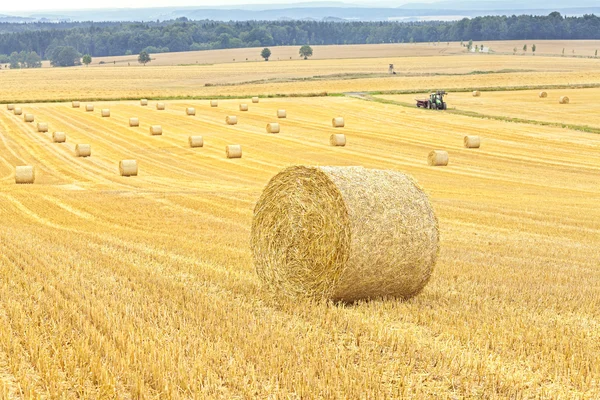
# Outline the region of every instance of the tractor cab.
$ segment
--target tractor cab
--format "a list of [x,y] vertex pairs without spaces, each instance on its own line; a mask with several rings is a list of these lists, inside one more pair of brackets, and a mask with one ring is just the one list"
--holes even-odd
[[444,102],[444,97],[447,93],[444,91],[438,91],[430,93],[429,99],[416,99],[417,103],[417,107],[421,107],[426,108],[440,110],[447,110],[447,105],[445,101]]

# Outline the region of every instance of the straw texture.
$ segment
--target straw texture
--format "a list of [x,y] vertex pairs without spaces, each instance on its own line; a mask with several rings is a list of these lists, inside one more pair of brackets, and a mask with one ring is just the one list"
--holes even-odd
[[239,106],[239,110],[242,111],[248,111],[248,109],[249,109],[247,104],[240,104]]
[[22,108],[18,107],[15,107],[13,113],[14,111],[14,115],[22,115]]
[[277,111],[277,117],[280,118],[287,118],[287,114],[286,110],[282,109],[281,109]]
[[119,162],[119,171],[121,176],[137,176],[138,174],[138,168],[137,161],[135,160],[123,160]]
[[75,148],[75,153],[77,157],[87,157],[91,156],[91,145],[89,144],[77,144]]
[[197,147],[203,147],[203,137],[201,136],[189,136],[188,140],[190,147],[194,148]]
[[7,104],[7,110],[12,111],[13,111],[15,107],[14,104]]
[[330,137],[330,145],[333,146],[345,146],[346,144],[346,138],[344,134],[332,134]]
[[101,116],[104,117],[110,117],[110,109],[102,109],[101,112]]
[[86,112],[90,112],[94,111],[94,105],[92,104],[87,104],[86,107]]
[[238,122],[237,116],[227,116],[226,119],[226,123],[229,125],[236,125]]
[[138,127],[139,125],[139,118],[130,118],[129,121],[129,126],[132,127]]
[[479,91],[473,91],[472,95],[474,96],[472,97],[479,97],[481,96],[481,92]]
[[252,103],[259,103],[259,97],[252,97]]
[[267,123],[266,129],[267,133],[273,133],[271,134],[280,133],[280,124],[278,123],[269,123],[268,125]]
[[159,110],[165,110],[166,106],[165,107],[165,103],[158,102],[160,103],[156,103],[156,109]]
[[218,101],[216,100],[211,100],[210,104],[212,108],[213,107],[218,107]]
[[546,91],[542,91],[539,93],[539,97],[542,98],[547,98],[548,95]]
[[242,156],[242,150],[241,145],[227,145],[226,148],[226,157],[229,158],[241,158]]
[[464,147],[467,148],[479,148],[481,144],[481,140],[479,136],[465,136],[464,139]]
[[24,116],[24,121],[27,122],[34,122],[34,115],[32,114],[26,113]]
[[336,128],[344,127],[345,126],[345,122],[343,117],[337,117],[332,119],[332,126]]
[[52,136],[53,142],[58,143],[62,143],[66,142],[66,136],[65,132],[54,132]]
[[30,184],[34,183],[35,179],[35,168],[32,166],[15,166],[15,183],[20,184]]
[[37,123],[37,128],[38,132],[48,132],[48,124],[46,123]]
[[140,105],[143,106],[147,106],[148,104],[148,100],[146,99],[141,99],[140,101]]
[[429,153],[428,158],[428,164],[431,166],[447,166],[449,161],[449,156],[447,152],[442,150],[434,150]]
[[562,104],[569,104],[570,101],[569,97],[565,96],[561,96],[559,99],[559,103]]
[[80,102],[78,101],[72,101],[72,108],[79,108],[80,106]]
[[251,247],[257,274],[268,287],[291,297],[304,296],[350,302],[358,300],[385,297],[409,298],[419,293],[427,283],[435,265],[438,253],[438,222],[427,197],[411,177],[396,171],[372,170],[359,167],[316,167],[294,166],[286,169],[271,179],[255,206],[251,237]]
[[162,135],[162,129],[161,125],[153,125],[151,126],[150,127],[150,134],[153,135]]
[[196,111],[195,108],[191,107],[187,107],[189,108],[186,108],[186,114],[189,116],[194,116],[196,115]]

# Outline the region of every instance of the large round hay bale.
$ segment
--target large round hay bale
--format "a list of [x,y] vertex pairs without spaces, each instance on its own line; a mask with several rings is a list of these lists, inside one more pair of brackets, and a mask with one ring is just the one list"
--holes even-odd
[[189,116],[194,116],[196,115],[196,111],[195,108],[191,107],[187,107],[189,108],[186,108],[186,114]]
[[431,166],[447,166],[449,161],[449,156],[447,152],[442,150],[434,150],[429,153],[428,158],[428,164]]
[[481,96],[481,92],[477,90],[472,92],[473,97],[479,97]]
[[66,140],[66,136],[65,132],[54,132],[52,135],[53,142],[58,143],[64,143]]
[[226,123],[229,125],[236,125],[238,122],[237,116],[227,116],[226,119]]
[[34,115],[29,113],[25,113],[24,117],[24,121],[27,122],[31,123],[34,122]]
[[259,103],[259,97],[252,97],[252,103]]
[[104,117],[110,117],[110,109],[102,109],[101,112],[101,116]]
[[464,137],[464,147],[467,148],[480,148],[481,140],[479,136],[473,136],[469,135]]
[[280,124],[278,123],[269,123],[268,125],[267,123],[266,129],[267,133],[271,133],[273,134],[280,133]]
[[239,106],[239,110],[242,111],[248,111],[248,109],[249,109],[247,104],[240,104]]
[[242,156],[242,150],[241,145],[227,145],[226,148],[226,157],[230,159],[233,158],[241,158]]
[[285,109],[281,109],[277,111],[277,117],[280,118],[287,118],[287,113]]
[[46,123],[37,123],[37,131],[40,132],[48,132],[48,124]]
[[345,126],[345,122],[343,117],[337,117],[332,119],[332,126],[336,128],[340,128]]
[[93,112],[94,110],[94,105],[92,104],[87,104],[86,107],[86,112]]
[[72,108],[80,108],[80,102],[78,101],[72,101]]
[[139,127],[139,118],[137,118],[131,117],[133,118],[129,118],[129,126],[132,127]]
[[330,137],[330,145],[333,146],[345,146],[346,144],[346,138],[344,134],[332,134]]
[[559,103],[562,104],[569,104],[570,101],[569,97],[565,96],[561,96],[559,99]]
[[77,144],[75,148],[75,155],[78,157],[87,157],[91,156],[91,145],[89,144]]
[[140,105],[143,106],[147,106],[148,104],[148,100],[146,99],[141,99],[140,101]]
[[7,110],[12,111],[14,111],[15,106],[13,105],[15,104],[7,104]]
[[165,107],[165,103],[159,102],[160,103],[156,103],[156,109],[159,110],[165,110],[166,106]]
[[162,129],[161,125],[153,125],[151,126],[150,127],[150,134],[153,135],[162,135]]
[[210,103],[211,107],[218,107],[218,101],[216,100],[211,100]]
[[22,108],[18,107],[15,107],[13,111],[14,113],[14,115],[22,115]]
[[15,184],[33,184],[35,180],[35,168],[32,166],[15,166]]
[[203,137],[201,136],[189,136],[188,140],[189,142],[190,147],[194,148],[197,147],[203,147]]
[[543,91],[539,92],[539,98],[547,98],[548,95],[546,91]]
[[418,294],[429,280],[437,259],[439,242],[438,223],[427,196],[411,177],[396,171],[374,170],[361,167],[317,167],[293,166],[284,170],[271,179],[255,206],[251,235],[251,247],[255,266],[259,276],[267,286],[292,297],[305,296],[349,302],[390,296],[406,299]]
[[121,176],[137,176],[138,174],[138,169],[137,160],[123,160],[119,162],[119,171]]

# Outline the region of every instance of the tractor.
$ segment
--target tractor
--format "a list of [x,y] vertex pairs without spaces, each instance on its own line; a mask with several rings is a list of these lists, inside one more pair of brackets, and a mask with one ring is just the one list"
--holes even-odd
[[419,108],[421,107],[430,109],[443,110],[447,110],[447,104],[444,100],[444,97],[447,93],[444,91],[438,91],[430,94],[429,99],[415,99],[417,103],[417,107]]

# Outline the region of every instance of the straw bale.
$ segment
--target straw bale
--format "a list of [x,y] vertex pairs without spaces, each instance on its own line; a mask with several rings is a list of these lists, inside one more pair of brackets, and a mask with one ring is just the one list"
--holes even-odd
[[63,132],[54,132],[52,136],[53,142],[58,143],[64,143],[66,140],[66,134]]
[[101,116],[104,117],[110,117],[110,109],[102,109],[101,112]]
[[251,234],[251,249],[257,273],[266,286],[285,295],[293,297],[304,296],[348,302],[385,297],[409,298],[419,293],[428,282],[437,260],[439,244],[438,222],[427,196],[411,177],[397,171],[366,169],[362,167],[319,167],[293,166],[284,170],[270,180],[255,206]]
[[24,116],[24,121],[27,122],[34,122],[34,115],[32,114],[26,113]]
[[247,104],[240,104],[239,106],[239,110],[242,111],[248,111],[248,109],[249,109]]
[[559,103],[562,104],[569,104],[570,101],[569,97],[565,96],[561,96],[559,100]]
[[252,103],[259,103],[259,97],[252,97]]
[[35,168],[32,166],[15,166],[15,183],[20,184],[33,184],[35,180]]
[[236,125],[238,122],[237,116],[227,116],[226,119],[226,123],[229,125]]
[[121,176],[137,176],[138,174],[138,169],[137,160],[123,160],[119,162],[119,171]]
[[165,110],[166,106],[165,108],[165,103],[159,102],[160,103],[156,103],[156,109],[159,110]]
[[72,101],[72,108],[80,108],[80,102],[78,101]]
[[332,126],[336,128],[340,128],[345,126],[345,122],[343,117],[337,117],[332,119]]
[[434,150],[429,153],[428,158],[428,164],[431,166],[447,166],[449,161],[449,156],[447,152],[442,150]]
[[38,132],[48,132],[48,124],[46,123],[37,123],[37,128]]
[[194,116],[196,115],[196,111],[195,108],[191,107],[187,107],[189,108],[186,108],[186,114],[189,116]]
[[218,101],[216,100],[211,100],[210,104],[212,108],[213,107],[218,107]]
[[137,118],[131,117],[133,118],[129,118],[129,126],[132,127],[139,127],[139,118]]
[[286,110],[282,109],[281,109],[277,111],[277,117],[280,118],[287,118],[287,114]]
[[548,95],[546,91],[542,91],[539,93],[539,97],[542,98],[547,98]]
[[75,148],[75,153],[77,157],[87,157],[91,156],[91,145],[89,144],[77,144]]
[[280,124],[278,123],[269,123],[268,125],[267,123],[266,129],[267,133],[273,133],[271,134],[280,133]]
[[479,97],[481,96],[481,92],[477,90],[475,92],[474,90],[472,94],[473,96],[474,97]]
[[226,157],[229,158],[242,158],[242,150],[241,145],[227,145],[226,148]]
[[346,138],[344,134],[332,134],[330,137],[330,145],[333,146],[345,146],[346,144]]
[[22,108],[18,107],[15,107],[13,111],[14,113],[14,115],[22,115]]
[[7,104],[7,110],[12,111],[14,111],[15,106],[13,105],[15,104]]
[[162,129],[161,125],[153,125],[151,126],[150,127],[150,134],[153,135],[162,135]]
[[94,105],[92,104],[87,104],[86,107],[86,112],[93,112],[94,110]]
[[464,147],[467,148],[480,148],[481,140],[479,136],[469,136],[469,135],[464,137]]
[[203,147],[203,137],[201,136],[189,136],[188,140],[189,142],[190,147],[194,148],[195,147]]
[[148,104],[148,100],[146,99],[141,99],[140,101],[140,105],[143,106],[147,106]]

